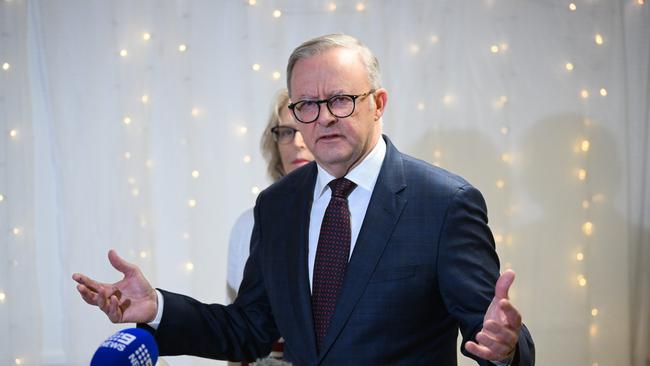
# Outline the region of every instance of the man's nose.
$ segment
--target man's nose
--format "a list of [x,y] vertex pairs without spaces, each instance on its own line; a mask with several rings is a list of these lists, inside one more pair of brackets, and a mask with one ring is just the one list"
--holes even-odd
[[336,122],[337,118],[337,117],[332,114],[329,109],[326,102],[321,104],[319,104],[320,112],[319,110],[319,115],[315,123],[317,123],[325,127],[329,126],[335,122]]

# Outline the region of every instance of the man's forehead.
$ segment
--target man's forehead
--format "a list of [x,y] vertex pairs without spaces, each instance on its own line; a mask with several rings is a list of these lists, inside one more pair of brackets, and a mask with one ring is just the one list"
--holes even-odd
[[324,52],[313,55],[297,61],[292,72],[291,85],[291,100],[294,101],[306,98],[326,97],[343,93],[350,93],[359,87],[356,83],[365,83],[366,77],[360,54],[355,50],[340,48],[334,48]]

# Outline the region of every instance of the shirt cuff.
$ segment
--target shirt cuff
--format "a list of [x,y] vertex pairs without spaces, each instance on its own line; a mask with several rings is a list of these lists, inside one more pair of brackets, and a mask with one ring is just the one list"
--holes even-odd
[[496,366],[510,366],[512,363],[514,358],[515,352],[516,351],[514,351],[510,353],[506,359],[499,361],[492,361],[492,363]]
[[153,321],[152,321],[146,324],[156,330],[160,324],[163,312],[164,302],[164,298],[159,290],[156,289],[157,299],[157,305],[158,303],[156,316]]

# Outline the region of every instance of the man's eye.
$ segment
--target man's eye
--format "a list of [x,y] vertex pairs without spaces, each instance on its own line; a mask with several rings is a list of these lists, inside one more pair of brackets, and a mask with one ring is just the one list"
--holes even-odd
[[300,111],[305,110],[309,110],[313,109],[316,104],[315,102],[309,101],[304,101],[296,105],[296,110],[297,109]]
[[350,102],[350,98],[346,96],[335,96],[331,98],[329,102],[331,106],[338,106],[345,105]]

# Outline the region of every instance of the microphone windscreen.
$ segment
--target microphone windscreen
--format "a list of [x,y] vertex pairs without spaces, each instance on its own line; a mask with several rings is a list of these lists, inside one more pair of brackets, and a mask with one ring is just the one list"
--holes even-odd
[[90,366],[153,366],[155,365],[159,355],[157,346],[153,337],[150,333],[143,329],[135,328],[130,328],[119,331],[108,338],[101,344],[93,356]]

